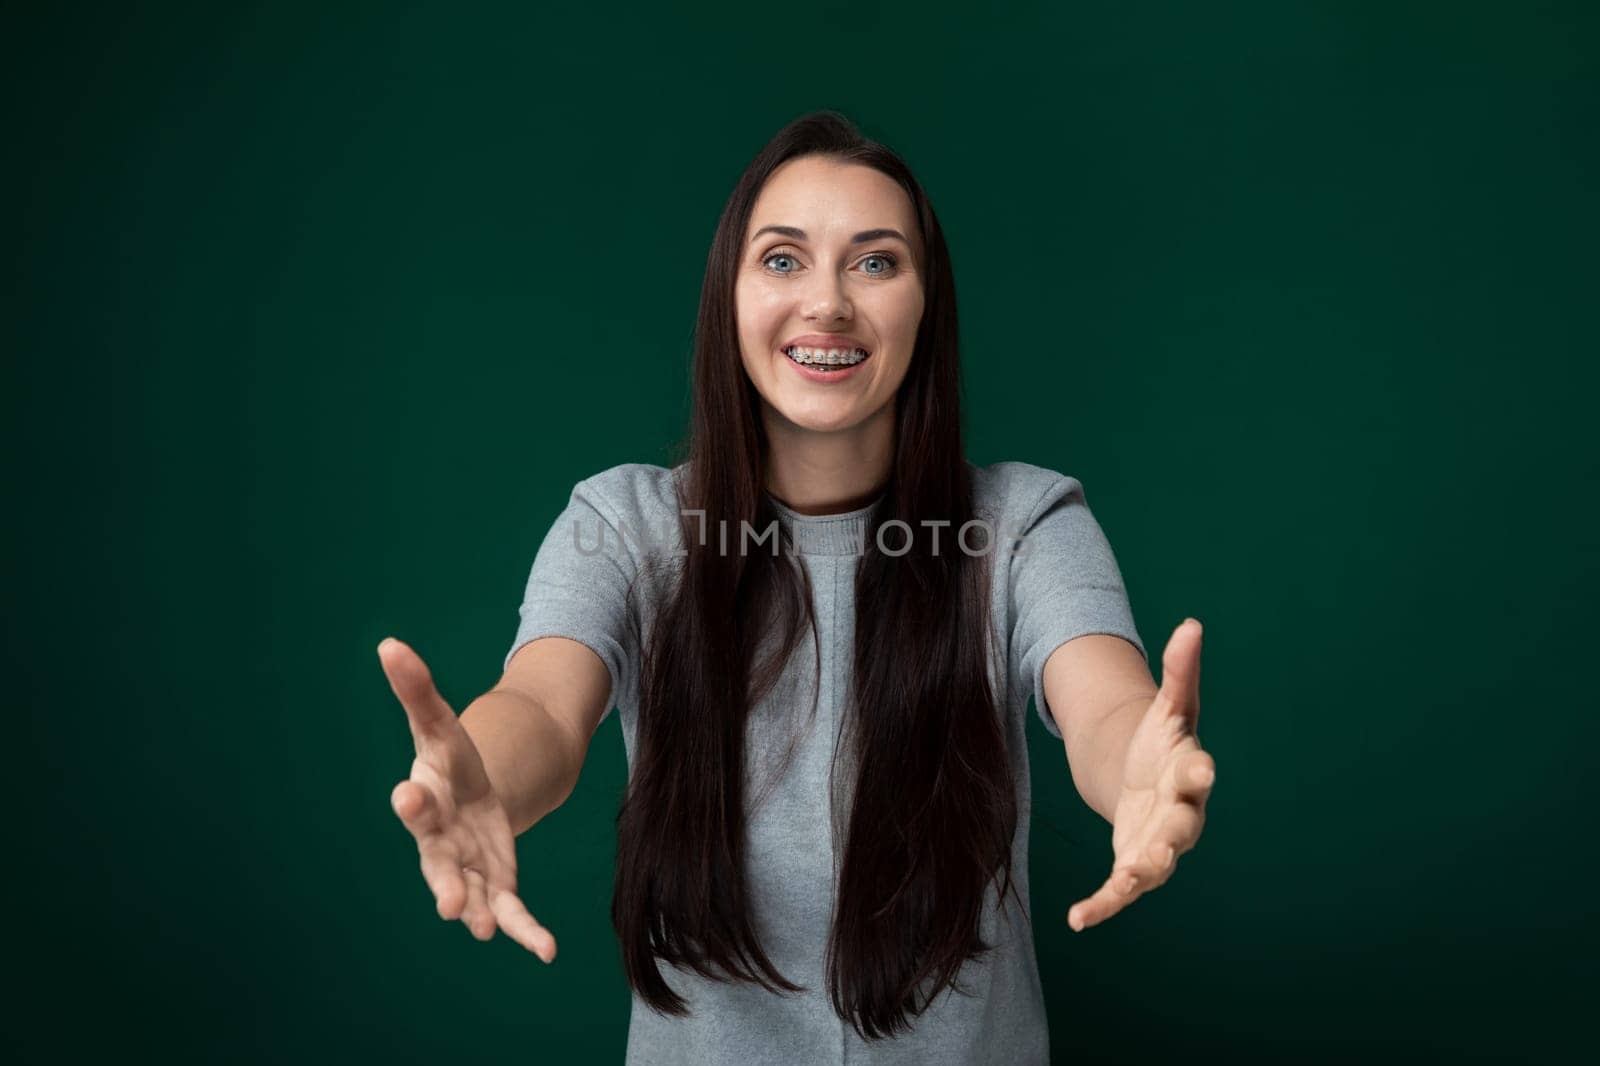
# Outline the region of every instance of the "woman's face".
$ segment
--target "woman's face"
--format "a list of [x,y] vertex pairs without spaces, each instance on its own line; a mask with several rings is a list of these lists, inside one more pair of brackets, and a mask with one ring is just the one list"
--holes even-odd
[[[735,298],[742,361],[768,411],[801,428],[823,433],[854,429],[890,404],[908,369],[923,309],[924,285],[917,266],[922,254],[912,202],[896,181],[872,167],[809,156],[789,160],[772,174],[754,204],[738,271]],[[799,365],[785,350],[797,344],[811,351],[801,357],[825,361],[829,349],[865,349],[867,358],[849,369],[813,369]]]

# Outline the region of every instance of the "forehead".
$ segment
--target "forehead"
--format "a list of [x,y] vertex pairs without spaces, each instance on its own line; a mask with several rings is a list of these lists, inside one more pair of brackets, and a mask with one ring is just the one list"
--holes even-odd
[[917,226],[911,199],[896,181],[872,167],[813,157],[803,157],[783,163],[769,178],[755,201],[747,233],[768,225],[787,225],[804,229],[814,241],[828,241],[869,228],[893,227],[914,238]]

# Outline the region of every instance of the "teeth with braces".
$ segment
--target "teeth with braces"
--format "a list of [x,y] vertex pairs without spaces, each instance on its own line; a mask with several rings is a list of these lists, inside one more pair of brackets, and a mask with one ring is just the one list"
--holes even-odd
[[864,360],[868,354],[864,349],[814,349],[792,346],[785,349],[785,354],[798,363],[809,365],[854,365]]

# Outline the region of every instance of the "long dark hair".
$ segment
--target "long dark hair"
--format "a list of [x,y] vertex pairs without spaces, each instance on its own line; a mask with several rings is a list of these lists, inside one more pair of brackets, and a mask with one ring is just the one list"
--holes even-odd
[[[631,988],[657,1012],[681,1015],[689,1009],[656,967],[657,957],[715,980],[750,980],[775,993],[805,991],[779,972],[760,945],[747,909],[744,771],[747,712],[773,688],[808,625],[812,626],[810,584],[785,530],[781,552],[724,550],[712,530],[769,529],[777,516],[763,492],[768,447],[756,391],[741,361],[734,292],[744,236],[757,195],[776,167],[806,154],[874,167],[900,183],[912,201],[922,233],[924,309],[907,375],[896,395],[896,453],[884,499],[870,518],[856,577],[855,677],[848,756],[854,768],[853,796],[825,969],[833,1008],[868,1040],[903,1032],[970,959],[993,948],[979,934],[990,880],[1011,892],[1011,849],[1018,818],[1011,764],[989,672],[991,554],[952,550],[955,531],[975,515],[962,438],[957,317],[953,275],[943,234],[928,198],[904,162],[835,111],[805,114],[782,129],[747,167],[722,212],[707,261],[693,347],[693,405],[679,505],[705,515],[685,517],[682,579],[664,603],[643,656],[635,757],[621,810],[612,916]],[[910,549],[896,556],[878,550],[877,527],[893,518],[911,527]],[[922,519],[950,520],[938,550],[929,531]],[[883,536],[889,551],[898,551],[907,534],[901,526]]]

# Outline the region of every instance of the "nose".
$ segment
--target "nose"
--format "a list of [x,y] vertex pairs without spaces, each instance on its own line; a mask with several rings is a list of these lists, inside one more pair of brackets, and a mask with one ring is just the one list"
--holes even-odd
[[842,281],[835,273],[819,270],[814,273],[811,287],[805,295],[807,321],[824,321],[847,320],[853,315],[853,307],[844,291]]

